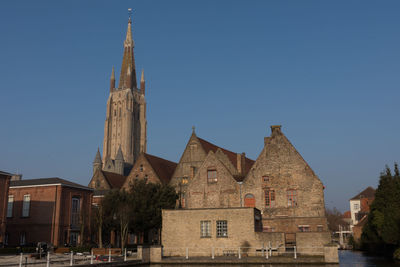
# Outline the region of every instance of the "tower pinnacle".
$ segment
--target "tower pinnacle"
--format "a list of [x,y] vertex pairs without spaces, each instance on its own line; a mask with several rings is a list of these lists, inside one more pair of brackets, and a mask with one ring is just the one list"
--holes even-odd
[[[134,42],[132,36],[132,23],[131,18],[129,18],[128,23],[126,38],[124,42],[124,51],[121,70],[121,73],[118,86],[121,90],[122,89],[131,88],[129,89],[137,88],[136,73],[134,55]],[[128,77],[128,66],[130,69],[130,77]],[[128,81],[129,78],[129,83]]]
[[115,76],[114,67],[112,67],[112,72],[110,80],[110,92],[112,92],[114,90],[115,86]]
[[142,69],[140,84],[140,87],[142,94],[145,94],[145,81],[144,74],[144,70]]

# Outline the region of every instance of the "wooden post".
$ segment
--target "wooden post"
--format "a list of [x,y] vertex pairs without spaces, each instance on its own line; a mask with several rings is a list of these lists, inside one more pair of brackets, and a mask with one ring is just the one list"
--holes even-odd
[[297,258],[296,245],[295,247],[294,245],[294,259],[298,259]]
[[73,251],[71,251],[70,256],[70,266],[73,266]]
[[23,254],[21,251],[20,256],[19,267],[22,267],[22,264]]
[[109,255],[108,262],[111,262],[111,248],[109,248]]
[[46,263],[46,267],[50,267],[50,255],[48,251],[47,254],[47,258]]
[[238,251],[238,258],[241,259],[241,249],[239,246]]
[[91,257],[90,264],[93,264],[93,248],[91,251]]
[[124,261],[128,260],[127,259],[127,250],[125,247],[124,252]]

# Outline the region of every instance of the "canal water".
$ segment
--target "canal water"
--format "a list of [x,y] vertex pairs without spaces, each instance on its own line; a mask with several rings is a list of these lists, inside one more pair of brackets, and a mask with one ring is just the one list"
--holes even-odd
[[151,265],[151,267],[215,267],[223,267],[232,266],[237,267],[241,266],[246,267],[292,267],[296,266],[307,267],[360,267],[376,267],[374,266],[383,267],[400,267],[400,262],[396,262],[391,260],[373,256],[369,256],[361,252],[347,251],[343,250],[339,252],[339,258],[340,264],[326,265],[304,264],[273,264],[237,265],[203,265],[205,264],[200,265],[196,264],[184,265]]

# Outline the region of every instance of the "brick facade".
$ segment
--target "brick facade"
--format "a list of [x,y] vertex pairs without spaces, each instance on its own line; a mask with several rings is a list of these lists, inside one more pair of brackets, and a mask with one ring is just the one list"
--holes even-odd
[[[44,179],[38,179],[15,181],[11,182],[9,195],[14,197],[14,201],[12,209],[12,217],[8,218],[7,225],[7,230],[9,245],[14,246],[24,244],[30,244],[34,245],[38,242],[45,242],[50,243],[56,246],[60,246],[66,243],[80,243],[82,237],[84,242],[88,242],[90,234],[90,225],[92,189],[57,178],[46,178]],[[78,199],[75,203],[78,212],[73,213],[73,198]],[[29,203],[25,205],[25,215],[24,212],[24,198],[26,201],[29,197]],[[83,229],[83,238],[80,234]]]
[[0,247],[4,244],[6,240],[5,240],[7,213],[7,207],[9,191],[9,185],[12,174],[0,171]]
[[184,184],[184,189],[186,208],[222,208],[250,206],[261,210],[263,219],[264,231],[291,233],[306,231],[327,231],[327,221],[325,215],[323,184],[309,166],[282,132],[280,126],[271,126],[271,136],[265,138],[263,149],[255,162],[247,158],[242,154],[237,154],[214,145],[198,137],[193,132],[174,174],[170,184],[180,191],[178,184]]

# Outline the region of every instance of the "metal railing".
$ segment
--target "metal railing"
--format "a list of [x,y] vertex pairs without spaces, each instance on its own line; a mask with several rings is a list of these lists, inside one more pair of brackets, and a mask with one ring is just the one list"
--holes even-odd
[[55,266],[73,266],[83,264],[92,264],[107,263],[117,261],[123,262],[121,261],[133,260],[137,258],[137,254],[131,252],[128,259],[128,250],[126,248],[123,253],[119,255],[113,255],[111,249],[108,250],[108,255],[94,255],[93,251],[90,253],[85,254],[81,253],[74,254],[73,252],[61,254],[57,253],[48,253],[44,256],[39,259],[32,257],[36,254],[28,253],[20,253],[19,255],[11,256],[4,256],[0,257],[0,267],[11,266],[26,267],[31,266],[40,267],[44,266],[48,267]]
[[283,245],[274,247],[270,245],[265,246],[255,247],[183,247],[164,247],[162,250],[162,257],[183,257],[187,259],[199,257],[203,257],[214,259],[217,257],[234,258],[240,259],[244,257],[262,257],[267,259],[274,256],[283,256],[292,257],[296,259],[299,256],[307,255],[324,256],[324,247],[298,247],[294,246],[290,248],[285,248]]

